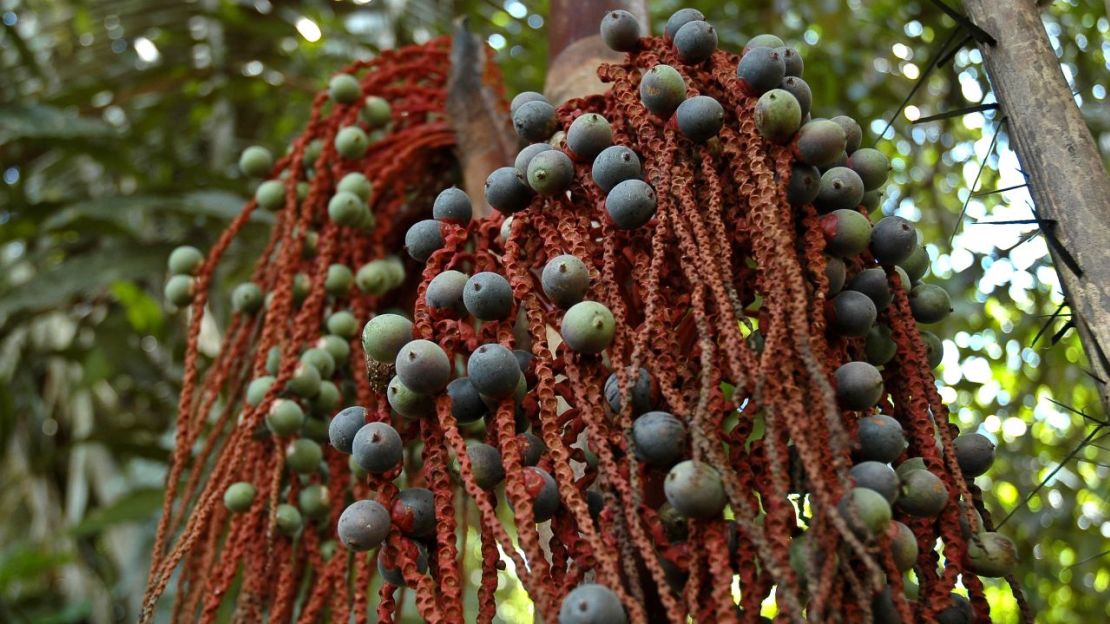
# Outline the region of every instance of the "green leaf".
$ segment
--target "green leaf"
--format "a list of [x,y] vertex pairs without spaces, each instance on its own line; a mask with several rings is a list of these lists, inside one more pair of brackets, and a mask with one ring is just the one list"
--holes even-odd
[[156,332],[161,328],[164,318],[161,306],[135,283],[127,281],[120,281],[111,285],[110,290],[124,308],[129,322],[136,332],[146,334]]
[[33,544],[26,544],[9,551],[0,557],[0,590],[6,589],[8,585],[14,581],[24,581],[43,574],[72,560],[72,554],[65,553],[48,552],[43,545]]
[[107,528],[124,523],[146,521],[161,507],[164,494],[163,488],[145,488],[134,490],[123,496],[110,505],[94,509],[80,522],[71,528],[71,533],[77,536],[86,536],[101,532]]
[[0,107],[0,143],[22,139],[84,139],[109,137],[116,134],[113,128],[101,120],[75,116],[55,107],[39,104],[14,104]]

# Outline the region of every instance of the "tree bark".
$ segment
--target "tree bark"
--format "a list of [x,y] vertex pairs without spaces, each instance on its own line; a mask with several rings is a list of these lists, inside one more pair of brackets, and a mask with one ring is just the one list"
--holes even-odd
[[650,34],[650,24],[645,0],[551,0],[548,20],[549,52],[549,65],[544,94],[555,104],[569,99],[603,92],[607,89],[596,76],[597,69],[600,63],[618,61],[625,56],[608,48],[601,39],[599,29],[602,18],[610,11],[621,9],[631,12],[641,24],[643,37]]
[[1008,132],[1028,180],[1030,188],[1074,322],[1089,359],[1105,414],[1110,414],[1110,361],[1110,178],[1054,54],[1034,0],[962,0],[970,20],[997,39],[996,45],[979,45],[994,92],[1008,121]]

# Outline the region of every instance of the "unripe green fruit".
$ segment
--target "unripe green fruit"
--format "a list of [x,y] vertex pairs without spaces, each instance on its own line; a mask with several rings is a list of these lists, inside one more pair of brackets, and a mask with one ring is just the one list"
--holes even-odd
[[[302,427],[300,433],[300,437],[307,440],[318,443],[327,441],[327,423],[321,419],[308,417]],[[315,409],[313,405],[316,398],[315,396],[309,403],[309,407]]]
[[931,324],[944,320],[952,310],[949,295],[942,287],[931,284],[919,284],[911,290],[909,297],[910,308],[915,320],[921,323]]
[[921,280],[928,270],[930,262],[928,254],[923,246],[917,245],[908,257],[900,263],[898,265],[905,270],[911,284],[915,283]]
[[794,149],[796,157],[804,163],[822,168],[832,166],[844,153],[847,139],[843,128],[835,122],[828,120],[813,120],[803,125],[799,130]]
[[186,275],[174,275],[167,281],[164,291],[165,298],[174,305],[178,307],[184,307],[190,304],[195,294],[195,281],[193,277]]
[[169,272],[174,275],[186,275],[195,276],[204,262],[204,256],[199,250],[191,246],[179,246],[172,251],[167,261]]
[[251,282],[246,282],[237,286],[232,293],[232,304],[235,311],[245,314],[252,314],[260,309],[263,303],[264,297],[260,288],[255,284]]
[[355,283],[359,290],[366,293],[379,296],[384,294],[396,286],[395,281],[394,269],[391,262],[384,259],[376,259],[360,267],[355,277]]
[[356,172],[352,172],[345,175],[339,182],[336,187],[336,191],[352,193],[361,199],[364,203],[369,200],[372,192],[372,184],[362,173]]
[[852,153],[848,161],[848,166],[859,175],[866,191],[871,191],[879,188],[886,182],[891,166],[889,159],[881,152],[872,148],[861,148]]
[[292,288],[294,302],[299,304],[308,294],[311,287],[311,280],[308,275],[302,272],[298,272],[294,277]]
[[253,177],[263,177],[269,174],[273,168],[274,163],[272,154],[266,148],[259,146],[250,146],[243,151],[238,162],[240,170],[247,175]]
[[884,365],[893,359],[897,352],[897,344],[893,341],[890,329],[886,325],[877,324],[872,326],[867,335],[865,343],[865,351],[868,362],[876,366],[880,366]]
[[758,130],[763,137],[769,141],[781,144],[787,143],[801,127],[802,111],[800,104],[796,97],[788,91],[783,89],[772,89],[760,96],[755,109],[755,122]]
[[936,368],[941,362],[943,358],[943,344],[939,337],[931,332],[925,331],[921,331],[921,337],[925,347],[927,360],[931,368]]
[[314,170],[315,163],[319,158],[323,149],[323,143],[321,139],[317,138],[309,142],[305,147],[303,151],[302,165],[310,171]]
[[269,349],[267,353],[266,369],[270,376],[276,376],[279,370],[282,355],[280,347],[275,345]]
[[779,37],[773,34],[768,34],[764,33],[753,36],[745,45],[742,50],[742,54],[746,55],[753,49],[762,47],[769,48],[779,48],[785,46],[785,42]]
[[350,347],[349,340],[336,335],[326,335],[317,340],[316,346],[325,350],[332,356],[338,369],[347,363],[350,353]]
[[352,227],[360,225],[363,219],[363,212],[369,211],[364,201],[353,193],[345,191],[339,191],[329,200],[327,208],[329,218],[338,225]]
[[844,285],[846,280],[846,267],[844,261],[839,258],[825,255],[826,266],[825,272],[828,283],[828,295],[832,296],[840,292]]
[[678,511],[687,517],[703,519],[718,518],[727,503],[727,499],[720,476],[716,469],[707,464],[690,460],[686,460],[673,466],[664,481],[664,492],[668,502]]
[[591,162],[603,150],[611,146],[613,142],[613,138],[611,125],[605,117],[595,113],[586,113],[576,118],[570,125],[566,134],[566,143],[577,161]]
[[927,470],[923,457],[910,457],[896,467],[896,472],[900,479],[904,479],[906,474],[914,470]]
[[919,517],[936,517],[947,504],[949,495],[947,488],[941,479],[928,470],[908,470],[900,476],[902,483],[898,506],[903,511],[908,514]]
[[883,196],[883,192],[880,188],[874,190],[865,192],[860,203],[866,210],[869,214],[875,212],[879,207]]
[[1014,544],[1008,537],[996,532],[983,532],[967,541],[966,563],[971,571],[980,576],[991,577],[1000,577],[1012,574],[1016,570],[1019,558]]
[[677,70],[669,65],[659,64],[645,72],[641,81],[639,90],[641,102],[649,111],[662,118],[667,119],[674,113],[678,106],[686,97],[686,88],[685,81]]
[[857,255],[866,249],[871,236],[871,226],[868,218],[853,210],[836,210],[821,218],[820,223],[826,239],[826,253],[838,257],[845,258]]
[[582,301],[569,309],[564,315],[561,325],[561,334],[568,347],[580,353],[595,354],[602,352],[612,342],[615,330],[615,320],[611,312],[606,306],[594,301]]
[[325,280],[325,290],[333,296],[340,297],[345,296],[349,291],[354,276],[350,268],[342,264],[333,264],[329,266]]
[[388,401],[393,410],[403,417],[410,419],[418,419],[435,415],[435,401],[434,397],[414,391],[406,386],[397,376],[390,381],[386,392]]
[[326,518],[330,510],[329,505],[329,495],[328,488],[321,484],[312,484],[307,486],[298,493],[298,506],[303,514],[311,519],[319,519]]
[[276,512],[276,525],[279,531],[288,536],[295,536],[303,527],[303,518],[300,512],[295,506],[283,503],[278,506]]
[[893,525],[891,545],[892,553],[896,569],[903,573],[912,569],[916,562],[919,552],[916,536],[906,525],[894,520]]
[[530,161],[527,171],[527,179],[530,187],[538,193],[547,196],[555,196],[563,194],[569,189],[574,177],[574,166],[570,158],[563,152],[559,150],[548,150],[535,155]]
[[401,348],[412,339],[412,322],[397,314],[381,314],[368,321],[364,327],[362,335],[363,346],[365,353],[375,361],[392,364]]
[[880,494],[870,489],[857,487],[850,490],[838,505],[838,509],[854,532],[861,538],[875,538],[888,530],[892,517],[891,509],[886,499]]
[[[318,393],[310,399],[310,406],[315,413],[320,414],[327,414],[333,412],[341,400],[340,392],[335,383],[325,380],[321,382]],[[312,439],[317,439],[314,435]]]
[[361,88],[358,79],[350,74],[341,73],[335,75],[330,79],[328,87],[329,97],[334,101],[341,104],[349,104],[357,101],[361,92]]
[[274,400],[265,418],[266,425],[275,436],[287,436],[296,433],[301,427],[305,420],[305,415],[302,409],[296,402],[286,399],[279,398]]
[[323,451],[319,444],[311,440],[302,438],[290,442],[286,448],[286,465],[296,473],[305,474],[311,473],[318,469],[323,458]]
[[354,337],[358,331],[358,323],[353,314],[345,309],[331,314],[326,321],[326,327],[330,333],[346,338]]
[[252,380],[248,386],[246,393],[246,402],[252,406],[257,406],[260,404],[274,382],[275,378],[271,376],[263,376]]
[[259,207],[264,210],[271,211],[275,211],[281,209],[285,203],[285,185],[283,181],[279,180],[268,180],[261,183],[256,190],[255,194],[255,198]]
[[256,495],[256,489],[254,485],[248,482],[242,481],[230,484],[224,494],[223,501],[226,508],[230,511],[236,513],[240,513],[249,509],[253,502]]
[[392,119],[392,112],[390,103],[382,97],[376,96],[369,96],[365,98],[360,114],[370,127],[375,129],[384,127],[389,124]]
[[287,383],[286,387],[295,394],[304,398],[308,398],[316,395],[319,391],[321,380],[321,376],[318,370],[310,364],[303,362],[297,364],[292,376]]
[[336,365],[335,360],[329,352],[321,348],[315,347],[307,350],[301,355],[301,361],[313,366],[319,373],[322,379],[326,379],[331,378],[335,371]]
[[339,130],[335,139],[335,147],[340,156],[346,159],[358,159],[363,157],[367,152],[369,145],[369,139],[364,131],[360,128],[356,126],[348,126]]
[[[314,258],[317,252],[319,241],[319,233],[314,230],[308,230],[303,237],[301,253],[302,258],[309,259]],[[298,183],[298,190],[300,186],[300,183]]]

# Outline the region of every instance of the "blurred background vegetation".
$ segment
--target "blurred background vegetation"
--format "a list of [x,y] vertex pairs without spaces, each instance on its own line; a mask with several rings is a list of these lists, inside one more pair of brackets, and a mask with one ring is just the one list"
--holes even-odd
[[[0,622],[133,621],[143,585],[172,433],[183,341],[183,316],[162,304],[165,257],[179,243],[206,249],[252,190],[233,165],[241,148],[256,142],[281,151],[304,122],[312,96],[337,68],[386,48],[447,33],[453,16],[465,15],[496,51],[511,93],[542,87],[546,60],[545,1],[323,0],[192,0],[187,2],[76,0],[0,0],[0,421]],[[951,291],[957,312],[935,331],[946,340],[938,381],[963,430],[978,429],[999,443],[998,461],[980,482],[992,511],[1020,547],[1020,577],[1042,623],[1110,620],[1110,439],[1076,334],[1068,327],[1057,278],[1034,226],[977,223],[1030,218],[1028,194],[1023,189],[976,197],[977,193],[1021,184],[1016,159],[993,111],[917,125],[914,119],[993,100],[977,50],[964,48],[930,73],[930,66],[955,25],[930,2],[895,0],[756,0],[725,2],[687,0],[650,2],[656,33],[673,9],[695,5],[719,28],[722,46],[736,51],[754,33],[775,32],[802,50],[818,116],[851,114],[892,158],[895,170],[881,209],[916,221],[928,240],[934,278]],[[1105,156],[1110,153],[1110,109],[1107,105],[1108,5],[1096,0],[1060,0],[1045,10],[1044,21],[1065,73]],[[243,276],[265,239],[266,215],[229,252],[219,280],[225,287]],[[989,589],[998,622],[1014,621],[1015,607],[997,582]],[[502,620],[524,621],[524,595],[507,586]],[[205,332],[205,349],[214,350],[220,329],[215,321]],[[921,77],[923,85],[900,113],[900,104]],[[215,319],[227,318],[216,297]]]

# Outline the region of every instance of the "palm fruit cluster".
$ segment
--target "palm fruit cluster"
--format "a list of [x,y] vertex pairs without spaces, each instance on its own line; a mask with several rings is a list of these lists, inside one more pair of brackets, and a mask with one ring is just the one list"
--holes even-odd
[[[680,9],[666,23],[663,37],[648,37],[631,13],[612,10],[600,23],[601,39],[625,58],[598,69],[608,93],[555,104],[539,93],[521,93],[505,108],[522,146],[513,163],[490,172],[480,195],[460,189],[440,159],[450,142],[439,117],[442,75],[407,85],[403,54],[363,75],[340,73],[329,82],[330,117],[315,112],[310,130],[277,164],[262,147],[245,150],[240,165],[245,174],[264,178],[251,205],[287,216],[253,279],[234,290],[230,354],[252,357],[250,367],[217,360],[199,397],[232,387],[223,415],[224,441],[207,433],[217,469],[203,488],[191,481],[183,497],[205,511],[180,526],[210,549],[187,554],[184,586],[192,609],[210,616],[239,572],[252,613],[287,622],[296,611],[343,622],[355,613],[394,617],[399,587],[411,588],[420,617],[429,622],[493,621],[496,589],[508,559],[534,603],[537,620],[567,624],[710,621],[765,622],[760,610],[772,592],[780,621],[969,622],[990,620],[980,577],[1006,576],[1016,564],[1015,545],[995,531],[973,479],[988,470],[995,454],[989,438],[951,426],[930,372],[942,356],[940,338],[917,327],[942,321],[952,306],[943,288],[922,282],[930,262],[917,230],[900,216],[871,220],[891,165],[881,150],[862,147],[863,129],[849,117],[816,118],[800,52],[772,34],[754,36],[739,54],[719,49],[716,31],[696,9]],[[199,314],[213,260],[185,247],[172,255],[166,298]],[[474,521],[482,544],[475,613],[467,610],[458,538]],[[433,183],[411,176],[414,166],[443,173]],[[262,565],[274,548],[287,568]],[[172,554],[159,568],[173,572]]]

